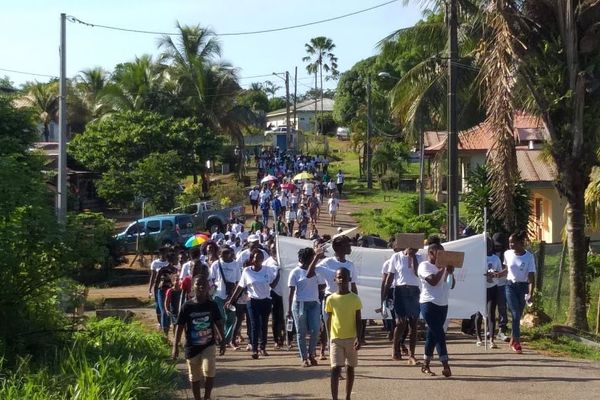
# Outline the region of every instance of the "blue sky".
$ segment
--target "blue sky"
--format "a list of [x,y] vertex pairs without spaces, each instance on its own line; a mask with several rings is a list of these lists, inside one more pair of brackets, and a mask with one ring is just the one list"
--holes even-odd
[[[259,30],[299,24],[337,16],[383,3],[387,0],[305,0],[301,1],[281,0],[163,0],[8,0],[2,7],[0,18],[0,30],[3,39],[0,44],[0,69],[10,69],[58,76],[59,66],[59,31],[60,13],[64,12],[87,22],[145,30],[173,32],[176,22],[210,27],[217,33]],[[294,66],[298,67],[298,93],[306,91],[312,82],[301,59],[305,54],[304,45],[310,38],[323,35],[332,39],[336,45],[335,53],[339,60],[339,71],[345,71],[358,61],[376,53],[376,42],[396,29],[413,25],[422,15],[416,0],[405,6],[400,1],[360,14],[339,20],[282,32],[220,38],[224,59],[240,69],[239,75],[243,86],[269,79],[275,81],[277,77],[244,78],[288,70],[293,74]],[[70,78],[83,69],[100,66],[110,71],[117,63],[129,61],[142,54],[158,55],[156,44],[159,36],[110,31],[67,22],[67,74]],[[17,85],[33,80],[45,81],[49,78],[24,75],[0,70],[0,76],[6,75]],[[335,83],[329,83],[327,87],[335,87]]]

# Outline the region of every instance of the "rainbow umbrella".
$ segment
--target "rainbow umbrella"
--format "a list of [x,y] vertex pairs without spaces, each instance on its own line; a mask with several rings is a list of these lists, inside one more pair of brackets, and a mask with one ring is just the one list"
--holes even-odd
[[198,246],[211,239],[210,238],[207,234],[202,233],[198,233],[190,237],[186,242],[184,246],[187,248],[190,248]]

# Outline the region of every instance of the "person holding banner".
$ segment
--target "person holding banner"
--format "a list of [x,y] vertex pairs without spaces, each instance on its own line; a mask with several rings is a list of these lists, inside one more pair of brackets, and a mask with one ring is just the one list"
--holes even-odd
[[393,254],[389,260],[386,282],[386,293],[393,281],[394,299],[394,310],[396,322],[396,327],[394,331],[393,346],[393,353],[392,358],[395,360],[402,360],[401,339],[406,329],[408,329],[409,335],[409,357],[408,361],[409,365],[417,365],[417,361],[415,357],[415,352],[417,337],[417,324],[420,312],[419,297],[420,297],[419,280],[417,273],[420,264],[423,260],[423,257],[417,253],[417,249],[411,248]]
[[524,244],[526,236],[525,232],[513,233],[509,238],[509,247],[511,248],[504,253],[504,264],[506,268],[499,275],[507,277],[507,283],[505,287],[507,303],[510,308],[512,316],[512,331],[509,346],[516,353],[521,354],[522,350],[520,342],[520,320],[526,304],[533,296],[536,268],[535,260],[533,254],[524,248]]
[[433,356],[433,349],[437,349],[438,356],[443,366],[442,376],[451,377],[451,371],[448,360],[448,356],[444,326],[448,311],[448,305],[449,289],[454,288],[455,282],[453,274],[454,267],[450,266],[444,266],[440,267],[436,266],[437,253],[444,250],[443,246],[439,244],[431,244],[428,248],[428,261],[421,262],[418,267],[418,275],[422,284],[422,289],[419,300],[422,315],[428,326],[424,351],[424,364],[421,368],[421,372],[429,376],[435,376],[430,367],[430,363]]
[[[315,266],[318,261],[323,258],[323,254],[322,250],[318,252],[309,247],[298,250],[298,257],[299,265],[290,272],[288,283],[289,288],[288,307],[287,318],[293,317],[297,332],[297,342],[303,367],[317,366],[318,364],[314,356],[316,353],[316,349],[319,337],[320,323],[320,310],[318,280],[315,270]],[[310,337],[308,350],[306,344],[306,334],[308,330]]]

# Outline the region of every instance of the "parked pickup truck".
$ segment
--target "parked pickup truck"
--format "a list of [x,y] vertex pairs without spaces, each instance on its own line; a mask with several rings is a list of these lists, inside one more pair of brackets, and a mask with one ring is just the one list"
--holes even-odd
[[215,201],[204,201],[173,209],[172,213],[181,213],[191,215],[193,223],[197,230],[205,230],[213,233],[218,227],[222,233],[224,228],[232,216],[240,221],[244,221],[244,210],[243,206],[237,206],[221,209],[218,207]]
[[141,246],[149,246],[148,241],[154,242],[152,248],[159,248],[160,246],[183,245],[188,238],[195,233],[191,216],[186,214],[163,214],[140,219],[129,224],[126,229],[115,236],[121,254],[130,254],[136,252],[136,245],[139,241]]

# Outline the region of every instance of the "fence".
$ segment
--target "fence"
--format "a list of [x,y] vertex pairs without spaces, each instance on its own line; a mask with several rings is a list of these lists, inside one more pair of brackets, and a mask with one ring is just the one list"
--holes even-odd
[[[541,291],[541,299],[543,311],[552,318],[554,323],[561,324],[566,322],[569,303],[569,292],[570,288],[569,279],[569,264],[567,250],[562,243],[546,243],[542,242],[532,250],[535,252],[538,268],[538,273],[536,285],[538,292]],[[588,321],[590,330],[597,332],[598,327],[597,323],[598,313],[598,301],[600,290],[600,277],[596,276],[593,280],[588,279],[589,288],[588,309]],[[590,242],[590,249],[592,253],[600,254],[600,241]],[[591,277],[592,273],[587,276]]]

